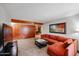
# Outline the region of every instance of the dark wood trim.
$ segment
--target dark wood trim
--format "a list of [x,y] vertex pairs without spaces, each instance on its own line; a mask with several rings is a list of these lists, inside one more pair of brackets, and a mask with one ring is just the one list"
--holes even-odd
[[15,19],[11,19],[11,22],[20,23],[32,23],[29,21],[19,20]]
[[43,25],[43,23],[36,22],[28,21],[23,20],[11,19],[11,22],[18,23],[31,23]]

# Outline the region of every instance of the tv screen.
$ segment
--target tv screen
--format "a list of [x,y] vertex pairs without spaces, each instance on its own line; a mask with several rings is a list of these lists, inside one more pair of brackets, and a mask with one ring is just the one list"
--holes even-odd
[[1,23],[0,26],[0,47],[3,46],[3,27]]
[[3,24],[3,31],[4,41],[4,45],[6,41],[7,42],[12,41],[13,37],[12,39],[12,27],[6,24]]

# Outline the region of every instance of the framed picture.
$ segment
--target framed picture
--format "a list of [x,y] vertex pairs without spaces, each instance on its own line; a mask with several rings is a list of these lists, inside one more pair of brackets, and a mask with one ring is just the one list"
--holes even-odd
[[55,24],[50,24],[49,27],[49,32],[52,33],[57,33],[66,34],[66,23],[59,23]]

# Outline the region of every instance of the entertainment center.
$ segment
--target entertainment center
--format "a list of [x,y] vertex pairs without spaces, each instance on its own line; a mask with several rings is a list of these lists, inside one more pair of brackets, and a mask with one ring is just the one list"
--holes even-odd
[[18,50],[17,41],[13,41],[12,34],[12,27],[6,24],[1,24],[0,27],[0,56],[14,56],[18,55]]

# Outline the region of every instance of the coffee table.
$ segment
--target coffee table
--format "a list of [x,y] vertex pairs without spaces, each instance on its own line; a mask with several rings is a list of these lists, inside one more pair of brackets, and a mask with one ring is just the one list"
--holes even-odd
[[36,39],[35,41],[35,45],[40,48],[44,48],[43,47],[47,46],[47,41],[43,39]]

